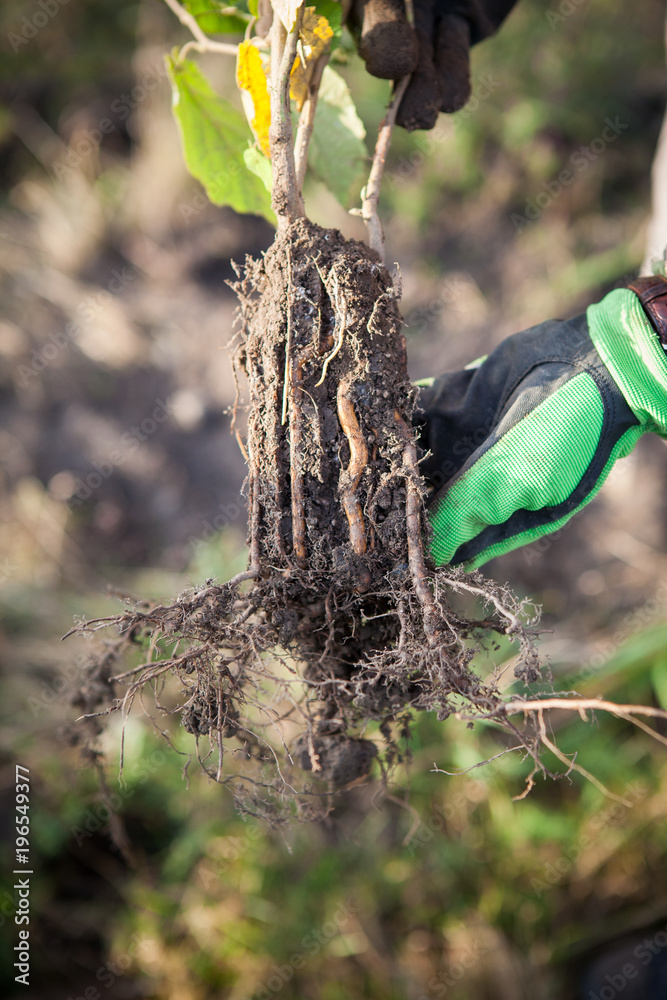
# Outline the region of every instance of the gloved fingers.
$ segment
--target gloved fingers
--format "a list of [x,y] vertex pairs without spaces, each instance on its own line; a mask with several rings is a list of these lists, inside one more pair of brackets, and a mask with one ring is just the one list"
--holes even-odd
[[[567,519],[589,499],[605,472],[612,449],[628,426],[619,426],[617,435],[604,434],[610,410],[592,374],[573,368],[565,374],[561,363],[549,363],[527,375],[499,423],[464,464],[460,472],[435,497],[429,512],[434,531],[432,552],[438,563],[482,561],[540,536]],[[531,409],[532,399],[540,399]]]
[[409,131],[417,129],[431,130],[436,123],[442,101],[439,77],[435,67],[432,40],[423,32],[417,31],[419,46],[419,62],[411,78],[398,110],[396,120],[397,124]]
[[417,0],[414,6],[414,25],[418,46],[418,61],[398,110],[396,122],[409,131],[417,129],[431,129],[435,125],[440,108],[441,100],[440,82],[435,65],[434,41],[435,37],[435,0]]
[[457,112],[468,102],[471,93],[469,52],[470,48],[470,26],[466,19],[456,14],[446,14],[439,19],[436,34],[435,57],[435,66],[440,82],[441,105],[440,110],[447,113]]
[[357,37],[359,53],[364,60],[369,73],[376,77],[395,80],[412,73],[417,63],[418,48],[415,33],[407,20],[403,0],[353,0],[348,20],[353,32]]
[[457,14],[446,14],[436,19],[436,0],[416,0],[414,7],[414,30],[407,22],[403,0],[353,0],[348,19],[349,24],[358,40],[359,52],[370,74],[380,78],[397,80],[412,73],[411,79],[397,114],[397,123],[408,130],[434,128],[439,111],[452,112],[462,108],[470,96],[469,50],[470,44],[470,28],[466,19]]

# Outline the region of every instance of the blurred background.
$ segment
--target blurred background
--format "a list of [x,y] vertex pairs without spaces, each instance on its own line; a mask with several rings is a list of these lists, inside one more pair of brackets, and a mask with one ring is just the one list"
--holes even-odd
[[[159,0],[5,0],[0,11],[0,598],[1,824],[5,846],[0,881],[1,993],[48,1000],[150,997],[162,1000],[303,1000],[465,998],[469,1000],[667,998],[667,770],[663,746],[621,720],[552,718],[559,745],[625,801],[618,804],[575,774],[556,782],[539,779],[530,797],[518,802],[531,762],[509,757],[452,777],[496,752],[491,728],[419,718],[407,763],[386,797],[373,784],[346,794],[326,822],[274,833],[236,814],[228,795],[188,764],[193,737],[162,719],[172,745],[136,710],[126,727],[124,782],[118,782],[119,726],[114,719],[105,736],[104,779],[66,733],[88,648],[80,639],[58,641],[77,617],[116,614],[122,593],[160,601],[212,576],[225,579],[245,566],[244,464],[228,425],[234,385],[226,352],[235,310],[232,262],[268,248],[273,234],[266,222],[212,207],[184,169],[163,62],[164,53],[188,37]],[[474,51],[472,103],[429,133],[396,134],[383,196],[389,261],[400,264],[412,375],[417,378],[467,363],[510,333],[553,316],[571,316],[636,274],[646,249],[651,166],[665,105],[664,6],[656,0],[521,0],[498,36]],[[619,464],[601,495],[562,532],[487,565],[485,572],[544,605],[542,654],[557,688],[667,707],[667,456],[662,441],[644,438],[634,454]],[[32,836],[31,986],[14,983],[14,766],[30,767]],[[389,92],[351,55],[343,70],[372,139]],[[361,226],[313,182],[306,191],[310,216],[360,238]],[[231,62],[205,58],[206,71],[235,101]],[[478,661],[481,672],[513,651],[505,644]],[[559,189],[558,174],[571,169],[575,182]]]

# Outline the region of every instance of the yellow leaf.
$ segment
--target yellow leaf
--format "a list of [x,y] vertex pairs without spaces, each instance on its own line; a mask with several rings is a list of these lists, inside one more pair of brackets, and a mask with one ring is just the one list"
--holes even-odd
[[266,156],[270,156],[269,137],[270,115],[270,101],[265,73],[260,55],[256,47],[249,40],[240,43],[238,50],[237,69],[237,82],[239,87],[250,95],[252,106],[250,113],[244,98],[244,108],[247,118],[260,147]]
[[334,33],[326,18],[317,14],[315,7],[307,7],[305,10],[298,44],[297,55],[290,76],[290,94],[300,112],[308,96],[310,83],[314,66],[316,61],[329,45]]

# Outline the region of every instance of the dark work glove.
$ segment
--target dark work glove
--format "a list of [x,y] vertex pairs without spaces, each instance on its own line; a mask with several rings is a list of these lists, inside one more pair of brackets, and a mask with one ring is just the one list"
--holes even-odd
[[453,112],[462,108],[470,97],[469,47],[493,33],[517,0],[414,0],[414,30],[407,22],[403,0],[353,0],[348,21],[358,41],[359,51],[370,74],[382,78],[397,80],[410,73],[412,77],[398,111],[397,123],[409,130],[433,128],[440,111]]
[[437,565],[462,563],[467,570],[560,528],[598,492],[616,460],[627,455],[643,433],[652,431],[667,438],[667,356],[661,342],[667,340],[667,279],[657,277],[635,281],[630,288],[616,289],[578,318],[568,321],[550,321],[508,338],[478,366],[434,378],[419,394],[421,446],[432,453],[423,462],[420,470],[436,490],[428,507],[432,531],[431,553]]

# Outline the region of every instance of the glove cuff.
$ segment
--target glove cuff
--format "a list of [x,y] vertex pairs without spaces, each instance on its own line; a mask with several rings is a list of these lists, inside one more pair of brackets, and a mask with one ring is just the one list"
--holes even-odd
[[651,275],[637,278],[627,286],[639,297],[645,312],[659,339],[663,348],[667,351],[667,279],[660,275]]
[[627,288],[613,290],[600,302],[590,306],[586,313],[590,336],[600,356],[624,395],[636,418],[645,429],[667,437],[667,356],[636,293]]

